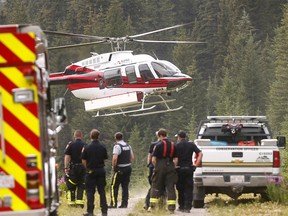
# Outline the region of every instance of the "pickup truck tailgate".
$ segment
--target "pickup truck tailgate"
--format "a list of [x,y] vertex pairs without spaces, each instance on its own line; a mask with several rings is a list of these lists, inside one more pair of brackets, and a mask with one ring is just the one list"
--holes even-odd
[[269,174],[273,173],[273,151],[274,149],[270,147],[265,147],[261,146],[261,148],[254,146],[249,146],[245,147],[239,146],[221,146],[217,147],[209,146],[202,146],[201,148],[203,152],[202,167],[202,173],[262,173]]

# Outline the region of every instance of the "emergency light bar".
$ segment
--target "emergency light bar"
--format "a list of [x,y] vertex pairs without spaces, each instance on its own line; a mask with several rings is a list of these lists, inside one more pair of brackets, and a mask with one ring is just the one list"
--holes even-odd
[[208,121],[209,120],[218,121],[216,120],[221,121],[228,120],[233,121],[237,120],[239,121],[243,120],[244,121],[252,121],[259,120],[257,121],[261,120],[264,121],[262,120],[267,120],[266,116],[207,116]]

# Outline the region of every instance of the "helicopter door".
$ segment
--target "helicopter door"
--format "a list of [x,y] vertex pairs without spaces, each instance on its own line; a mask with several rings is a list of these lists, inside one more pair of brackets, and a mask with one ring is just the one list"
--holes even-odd
[[143,81],[146,82],[150,80],[156,79],[155,78],[147,64],[140,64],[139,67],[139,71]]
[[128,83],[137,83],[137,79],[135,71],[135,67],[133,66],[128,66],[125,68],[125,72],[128,80]]
[[121,73],[121,69],[120,68],[117,68],[113,69],[104,71],[104,82],[106,83],[106,87],[109,88],[117,86],[123,85],[123,82]]

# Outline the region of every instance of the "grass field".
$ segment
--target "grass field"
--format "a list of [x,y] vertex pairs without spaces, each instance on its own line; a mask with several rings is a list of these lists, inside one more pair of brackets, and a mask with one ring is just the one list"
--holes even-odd
[[[237,200],[234,200],[225,195],[220,195],[217,197],[214,195],[208,195],[205,199],[205,207],[209,215],[214,216],[241,216],[245,215],[262,216],[288,216],[288,207],[284,204],[279,203],[270,201],[263,202],[259,196],[254,197],[253,194],[249,194],[240,196]],[[131,208],[127,209],[127,214],[125,214],[124,210],[116,209],[111,212],[111,210],[107,211],[109,216],[120,216],[124,215],[131,216],[168,215],[167,211],[162,210],[152,213],[148,212],[143,209],[144,199],[145,194],[143,188],[136,190],[135,188],[131,194],[131,200],[137,196],[138,196],[135,203],[131,203]],[[78,208],[72,208],[67,206],[66,200],[63,195],[61,199],[61,204],[59,210],[59,216],[78,216],[83,214],[86,210],[86,202],[84,209]],[[98,194],[96,195],[95,204],[95,215],[100,215],[99,202]],[[109,203],[109,196],[107,193],[107,200]],[[139,193],[142,198],[139,198]]]

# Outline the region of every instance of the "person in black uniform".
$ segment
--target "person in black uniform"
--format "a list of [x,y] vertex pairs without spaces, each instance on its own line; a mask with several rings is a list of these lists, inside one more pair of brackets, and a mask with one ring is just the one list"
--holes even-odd
[[105,165],[105,160],[108,159],[107,148],[102,144],[98,140],[100,133],[97,129],[92,129],[90,133],[90,137],[92,142],[83,149],[82,156],[82,161],[83,165],[86,169],[85,184],[86,188],[87,200],[87,213],[82,214],[85,216],[93,216],[94,206],[94,197],[96,189],[97,186],[97,190],[100,197],[100,204],[102,216],[107,216],[107,203],[105,190],[106,182],[106,172],[104,167]]
[[110,208],[117,208],[117,202],[119,186],[121,183],[122,191],[122,200],[121,204],[118,208],[127,208],[128,204],[129,195],[129,191],[128,186],[129,188],[130,177],[132,172],[131,163],[133,159],[134,161],[134,155],[132,149],[132,147],[123,140],[123,135],[121,132],[117,132],[114,136],[116,141],[113,150],[112,167],[114,171],[111,184],[111,189],[110,193],[111,197],[111,203],[109,207]]
[[159,203],[160,192],[163,191],[163,187],[165,186],[167,194],[167,198],[168,210],[173,214],[176,206],[176,198],[175,185],[177,181],[177,175],[175,165],[177,162],[177,149],[175,144],[167,138],[167,133],[165,129],[160,129],[158,132],[158,136],[160,140],[156,145],[153,152],[152,161],[154,167],[154,171],[152,177],[152,185],[150,197],[150,206],[152,210],[156,207],[157,203]]
[[[154,167],[152,163],[152,155],[155,145],[159,142],[159,138],[157,141],[151,143],[149,149],[147,157],[147,166],[149,170],[148,171],[148,180],[150,187],[148,190],[145,200],[144,209],[147,210],[148,210],[150,201],[150,196],[152,181],[152,176]],[[158,139],[158,132],[157,130],[156,133],[155,133],[157,137]]]
[[[177,166],[178,174],[178,181],[176,185],[176,187],[178,191],[178,197],[179,211],[186,212],[190,212],[191,208],[192,208],[193,192],[193,172],[195,171],[196,167],[200,165],[202,158],[202,153],[196,145],[192,142],[187,141],[186,137],[186,133],[183,131],[179,131],[178,134],[177,152],[178,156],[178,162]],[[194,167],[192,160],[193,160],[193,153],[198,154],[198,157]]]
[[81,153],[83,148],[86,144],[82,141],[82,132],[79,130],[75,130],[74,134],[74,138],[75,140],[68,143],[65,150],[65,155],[64,159],[65,171],[66,184],[68,189],[67,197],[68,201],[68,205],[73,206],[79,206],[83,208],[84,206],[84,191],[85,187],[84,184],[84,180],[85,170],[81,162]]

